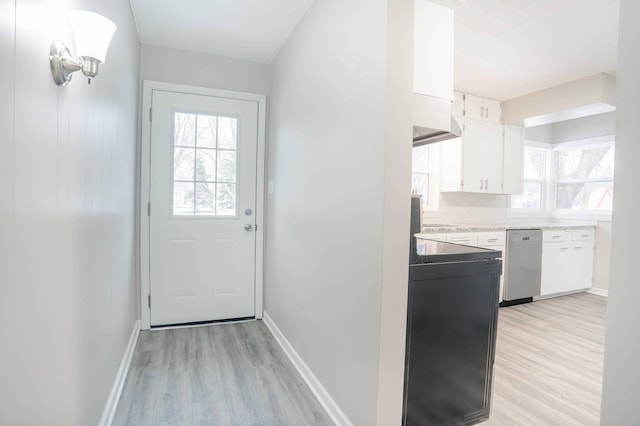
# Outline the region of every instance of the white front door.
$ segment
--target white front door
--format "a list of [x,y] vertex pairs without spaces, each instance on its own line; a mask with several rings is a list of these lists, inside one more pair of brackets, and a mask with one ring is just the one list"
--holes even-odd
[[150,242],[150,324],[154,326],[249,317],[255,316],[256,239],[255,230],[258,103],[245,100],[153,90],[152,105],[150,177]]

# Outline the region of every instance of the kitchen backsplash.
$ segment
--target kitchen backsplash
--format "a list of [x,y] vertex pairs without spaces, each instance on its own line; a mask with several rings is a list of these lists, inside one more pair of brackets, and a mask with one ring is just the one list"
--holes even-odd
[[425,213],[425,222],[435,222],[456,223],[454,222],[469,223],[504,222],[509,219],[509,196],[503,195],[475,194],[476,193],[440,193],[440,207],[439,212]]

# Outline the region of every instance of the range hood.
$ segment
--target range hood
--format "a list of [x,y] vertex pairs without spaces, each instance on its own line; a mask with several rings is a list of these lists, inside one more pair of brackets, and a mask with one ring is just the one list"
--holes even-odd
[[415,93],[414,94],[413,123],[413,146],[420,146],[443,141],[461,136],[461,130],[459,125],[451,115],[451,100]]
[[413,140],[414,146],[418,146],[443,141],[461,136],[460,127],[451,116],[454,94],[453,90],[454,42],[454,8],[463,3],[465,0],[414,0],[414,33],[413,132]]

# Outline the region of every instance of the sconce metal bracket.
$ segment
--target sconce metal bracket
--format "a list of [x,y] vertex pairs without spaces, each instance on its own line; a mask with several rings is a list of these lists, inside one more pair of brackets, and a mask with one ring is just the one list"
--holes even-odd
[[50,66],[53,79],[57,86],[64,87],[71,81],[72,73],[81,69],[82,67],[82,62],[74,60],[67,46],[62,42],[57,40],[52,42],[50,49]]

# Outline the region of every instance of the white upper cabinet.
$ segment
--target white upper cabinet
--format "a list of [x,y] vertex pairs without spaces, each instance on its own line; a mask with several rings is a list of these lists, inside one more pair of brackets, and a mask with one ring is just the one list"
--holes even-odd
[[523,194],[524,165],[524,128],[518,126],[504,125],[504,143],[503,194]]
[[523,189],[524,129],[516,126],[502,126],[501,121],[501,105],[499,101],[459,92],[454,92],[454,100],[451,107],[451,113],[463,129],[462,138],[441,142],[441,192],[471,192],[495,194],[521,194]]
[[497,123],[501,123],[501,118],[502,114],[500,101],[490,99],[468,94],[464,94],[464,116],[467,118],[475,119]]
[[421,94],[453,101],[453,95],[454,13],[452,9],[426,0],[415,0],[414,45],[414,92]]
[[441,142],[441,192],[469,192],[502,194],[503,162],[503,125],[465,118],[463,122],[462,138]]

